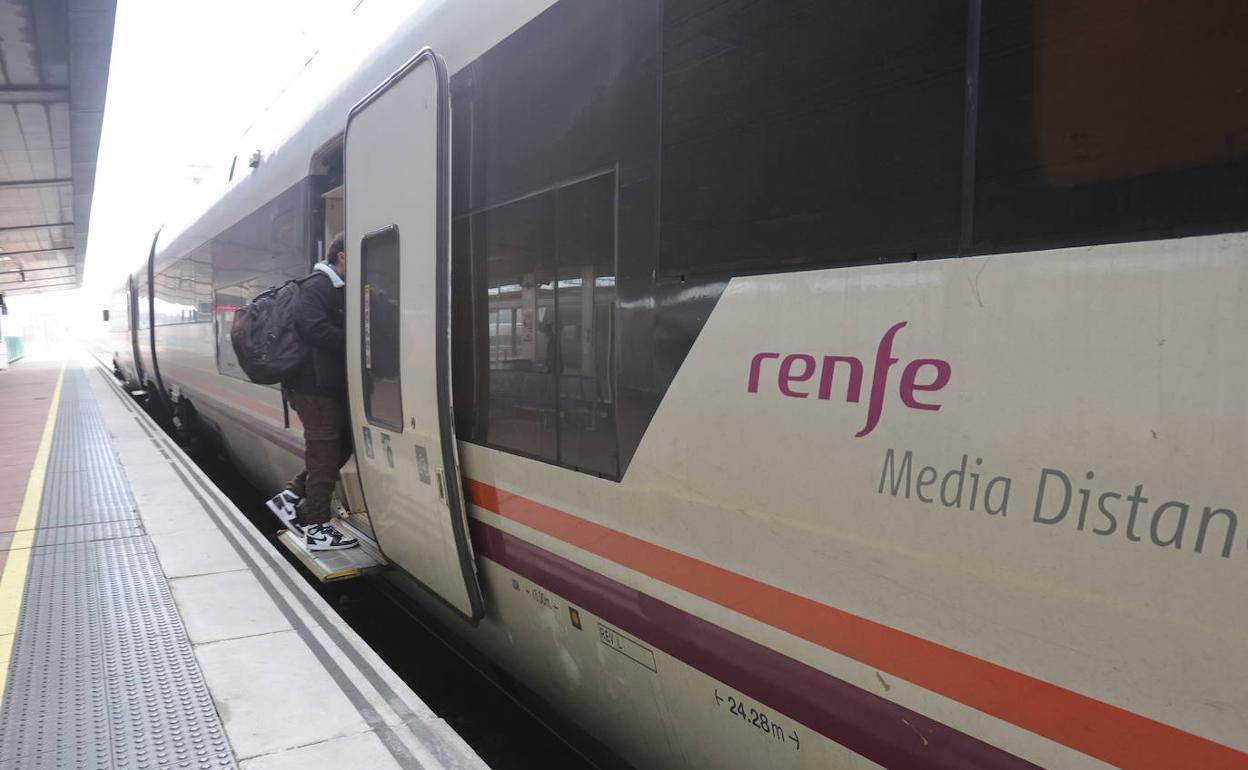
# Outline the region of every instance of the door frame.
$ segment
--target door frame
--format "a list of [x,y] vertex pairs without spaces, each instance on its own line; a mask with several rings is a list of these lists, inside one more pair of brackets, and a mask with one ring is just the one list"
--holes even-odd
[[132,358],[133,380],[130,384],[137,388],[142,388],[144,378],[140,354],[139,330],[138,285],[133,273],[127,275],[126,282],[126,293],[128,337],[129,352]]
[[147,280],[147,295],[146,300],[148,307],[149,322],[148,333],[148,341],[150,348],[152,372],[143,374],[151,374],[157,391],[157,401],[164,409],[166,414],[172,414],[172,406],[161,375],[157,354],[156,331],[157,325],[154,305],[155,295],[155,262],[160,235],[164,225],[162,224],[156,231],[153,237],[146,266]]
[[[347,169],[349,158],[347,138],[354,118],[415,68],[427,61],[432,64],[437,82],[436,128],[437,180],[435,195],[436,232],[435,236],[437,296],[435,314],[437,398],[439,437],[442,452],[446,502],[449,510],[458,559],[472,611],[467,615],[415,576],[387,557],[387,561],[437,600],[474,626],[485,616],[484,603],[468,528],[467,508],[454,429],[450,359],[451,342],[450,313],[451,288],[450,283],[450,92],[449,75],[444,62],[430,47],[424,47],[391,74],[350,109],[343,135],[343,219],[345,228],[350,197]],[[357,460],[360,450],[357,426],[351,426]],[[361,474],[361,491],[367,509],[367,490]],[[378,540],[378,547],[385,556],[384,545]],[[400,335],[400,355],[402,355],[402,339]],[[347,244],[355,235],[348,234]]]

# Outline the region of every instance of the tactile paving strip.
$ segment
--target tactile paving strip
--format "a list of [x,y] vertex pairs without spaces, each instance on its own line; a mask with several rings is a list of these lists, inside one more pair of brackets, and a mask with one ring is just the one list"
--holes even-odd
[[82,370],[67,367],[5,694],[0,711],[0,770],[23,768],[191,768],[219,770],[237,766],[150,541],[142,529],[123,470],[117,460],[94,398]]

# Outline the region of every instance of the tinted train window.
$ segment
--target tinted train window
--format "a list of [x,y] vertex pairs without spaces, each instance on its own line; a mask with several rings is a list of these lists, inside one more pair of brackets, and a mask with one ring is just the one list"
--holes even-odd
[[246,381],[251,381],[238,363],[230,338],[235,312],[249,301],[244,297],[245,291],[244,287],[222,287],[215,292],[214,316],[216,327],[217,368],[219,373]]
[[615,176],[606,174],[471,215],[468,226],[480,236],[474,247],[474,259],[485,266],[486,355],[488,359],[486,404],[477,406],[484,419],[478,441],[610,478],[619,475],[612,370],[612,340],[615,296]]
[[154,299],[155,326],[163,326],[211,322],[213,311],[213,284],[212,265],[209,256],[209,247],[205,245],[191,252],[188,256],[170,263],[156,275]]
[[903,0],[854,4],[812,0],[667,0],[663,18],[661,268],[667,274],[797,269],[834,263],[953,254],[957,250],[962,158],[967,12],[966,2]]
[[657,218],[649,200],[657,198],[658,3],[648,0],[565,0],[558,2],[453,77],[453,301],[455,413],[458,437],[608,478],[620,477],[615,360],[617,265],[627,252],[640,275],[651,276]]
[[1244,42],[1248,37],[1248,5],[1238,0],[1210,0],[1195,6],[1163,0],[1106,3],[1077,0],[984,3],[974,238],[975,250],[986,252],[1165,237],[1248,228],[1248,96]]
[[606,175],[555,191],[556,309],[554,337],[557,347],[560,459],[564,464],[612,477],[618,476],[618,452],[616,444],[615,407],[612,364],[616,269],[615,235],[615,175]]
[[364,237],[361,244],[362,349],[363,383],[365,409],[370,422],[398,431],[402,430],[402,413],[399,364],[400,322],[400,279],[399,234],[396,226]]
[[213,238],[201,251],[209,255],[213,282],[212,316],[216,323],[216,349],[218,370],[221,374],[250,381],[237,364],[229,337],[234,310],[267,289],[307,275],[310,267],[308,256],[311,241],[308,223],[308,198],[311,179],[305,179],[289,188],[276,198]]
[[488,400],[483,438],[486,443],[551,461],[558,462],[556,375],[558,371],[554,289],[555,247],[553,196],[547,193],[475,215],[472,227],[479,227],[483,235],[479,259],[485,263],[486,301],[488,316]]
[[544,188],[613,167],[633,125],[622,100],[632,76],[630,59],[636,52],[628,34],[643,3],[636,0],[563,0],[544,12],[457,75],[454,87],[461,97],[454,111],[456,161],[467,175],[453,191],[456,212],[520,198]]

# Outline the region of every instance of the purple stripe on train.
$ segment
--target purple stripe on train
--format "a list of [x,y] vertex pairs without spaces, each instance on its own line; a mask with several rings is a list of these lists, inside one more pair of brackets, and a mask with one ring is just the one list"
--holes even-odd
[[477,520],[469,520],[478,553],[560,595],[653,646],[884,767],[959,770],[970,768],[1000,768],[1012,770],[1039,770],[1039,766],[702,619]]

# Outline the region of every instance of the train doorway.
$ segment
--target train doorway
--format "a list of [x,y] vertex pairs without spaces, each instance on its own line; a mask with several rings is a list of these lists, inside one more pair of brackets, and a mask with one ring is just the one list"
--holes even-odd
[[386,558],[473,622],[484,614],[468,530],[451,409],[450,348],[449,82],[442,60],[426,48],[382,83],[350,111],[345,137],[343,199],[348,260],[346,296],[349,397],[360,480],[374,531]]

